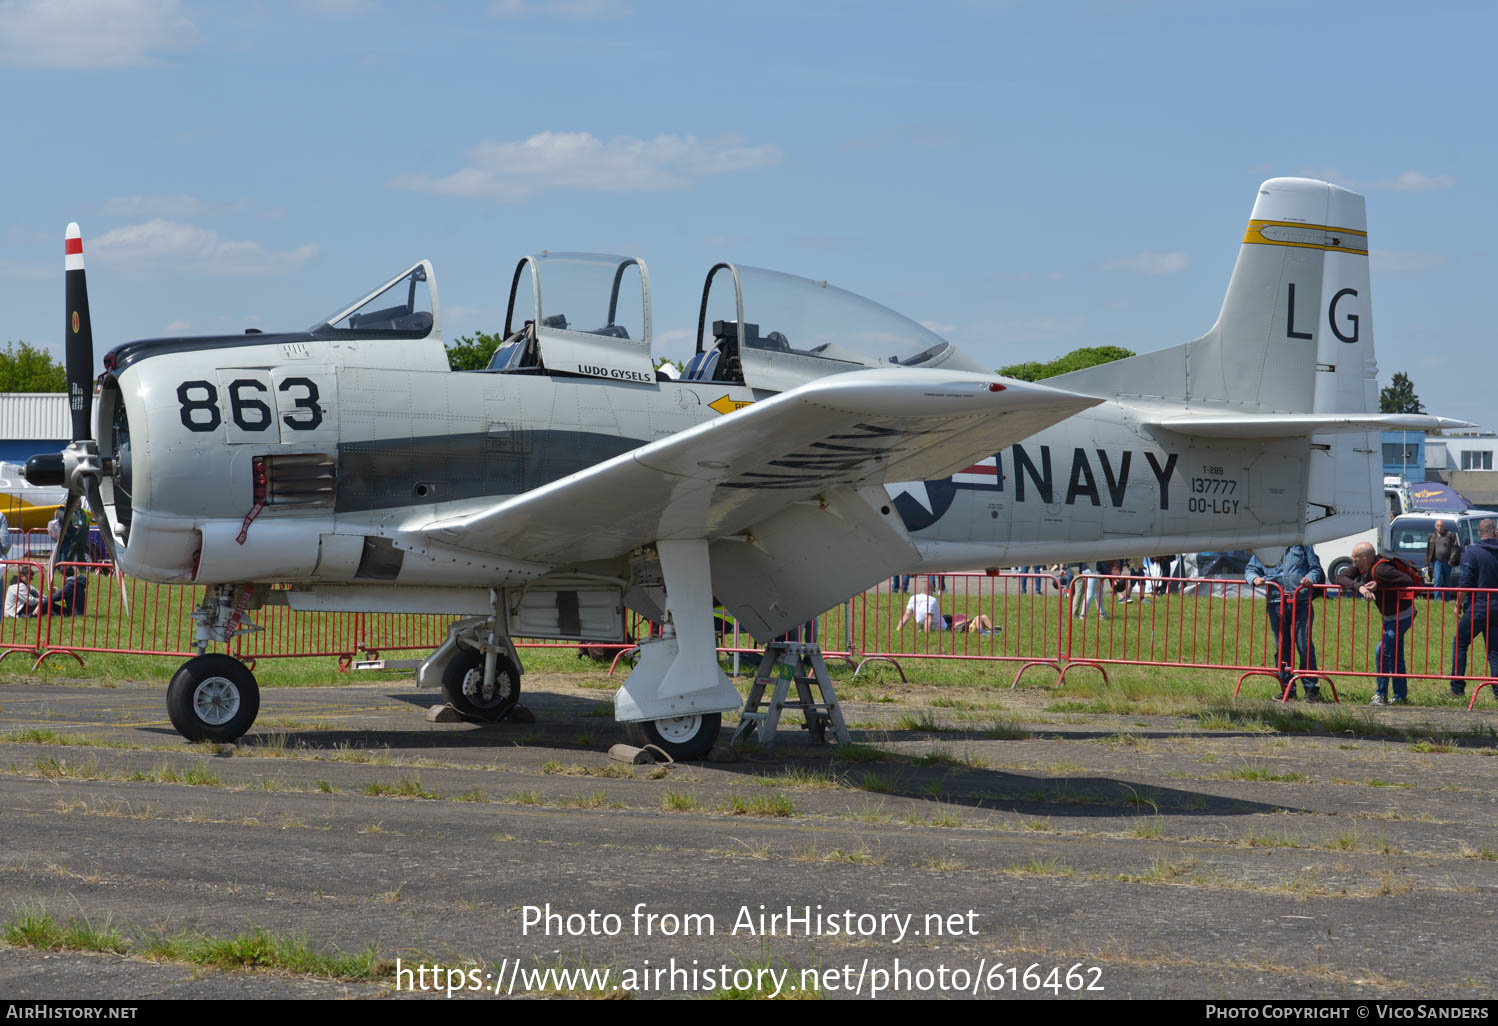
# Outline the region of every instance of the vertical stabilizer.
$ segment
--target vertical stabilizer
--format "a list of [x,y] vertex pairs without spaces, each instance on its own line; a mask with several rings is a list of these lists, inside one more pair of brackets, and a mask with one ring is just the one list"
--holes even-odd
[[[1364,197],[1329,183],[1301,178],[1275,178],[1260,185],[1219,316],[1209,333],[1186,344],[1050,379],[1047,384],[1092,395],[1177,405],[1187,410],[1244,413],[1376,414],[1377,387],[1368,263],[1368,238]],[[1324,540],[1366,530],[1382,516],[1380,441],[1372,432],[1317,435],[1309,439],[1306,464],[1307,540]]]
[[1062,388],[1124,398],[1162,399],[1241,412],[1372,412],[1375,376],[1367,261],[1367,231],[1364,197],[1328,183],[1300,178],[1276,178],[1261,184],[1217,321],[1203,337],[1180,346],[1065,375],[1048,382]]

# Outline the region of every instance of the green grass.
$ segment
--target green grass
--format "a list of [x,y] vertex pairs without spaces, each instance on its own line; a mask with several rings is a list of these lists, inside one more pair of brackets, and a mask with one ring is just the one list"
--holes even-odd
[[124,936],[107,923],[96,925],[86,919],[69,918],[66,922],[59,922],[42,904],[23,904],[14,918],[0,926],[0,935],[8,945],[48,951],[79,951],[124,954],[129,946]]
[[157,960],[185,963],[205,968],[270,971],[337,980],[369,980],[381,975],[382,966],[372,947],[354,955],[316,946],[305,936],[282,935],[254,927],[236,935],[218,936],[186,931],[173,934],[139,932],[130,937],[107,923],[94,924],[85,917],[71,917],[62,922],[41,904],[21,905],[12,919],[0,925],[0,935],[9,946],[46,951],[76,951],[134,955]]
[[396,783],[370,782],[361,789],[360,793],[366,796],[418,798],[428,800],[436,800],[442,798],[439,794],[425,790],[417,778],[404,778]]
[[747,797],[734,793],[719,806],[720,811],[735,815],[777,818],[788,818],[796,815],[794,804],[790,798],[782,794],[755,794]]

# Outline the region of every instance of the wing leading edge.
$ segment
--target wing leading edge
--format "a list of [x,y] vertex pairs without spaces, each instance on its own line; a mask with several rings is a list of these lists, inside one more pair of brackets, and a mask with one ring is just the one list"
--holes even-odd
[[471,515],[403,525],[403,539],[417,544],[557,564],[608,558],[661,539],[716,539],[734,536],[796,504],[838,491],[897,481],[938,478],[1102,401],[1036,384],[960,372],[908,369],[853,372],[824,378],[654,442]]

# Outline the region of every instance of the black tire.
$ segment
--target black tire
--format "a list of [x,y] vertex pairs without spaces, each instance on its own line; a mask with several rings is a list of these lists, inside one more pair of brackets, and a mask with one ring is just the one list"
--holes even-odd
[[215,653],[201,655],[188,660],[172,678],[167,691],[167,708],[171,722],[177,731],[190,741],[232,742],[244,735],[255,721],[259,707],[258,685],[251,671],[240,661],[227,655]]
[[625,724],[630,741],[639,747],[649,744],[658,746],[676,761],[695,761],[707,755],[717,741],[721,730],[721,712],[706,714],[694,714],[690,716]]
[[[1344,557],[1338,557],[1327,570],[1327,579],[1328,583],[1335,583],[1339,575],[1346,569],[1352,566],[1351,561]],[[1337,594],[1344,590],[1339,588],[1336,592],[1331,592],[1328,594]]]
[[521,689],[521,675],[514,662],[503,653],[497,655],[495,683],[491,694],[483,693],[484,655],[476,651],[460,647],[457,655],[448,663],[443,676],[443,689],[451,705],[465,717],[484,722],[497,722],[509,715],[517,705]]

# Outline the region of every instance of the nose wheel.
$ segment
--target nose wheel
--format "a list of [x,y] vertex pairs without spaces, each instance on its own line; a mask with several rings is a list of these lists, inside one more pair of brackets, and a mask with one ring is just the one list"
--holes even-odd
[[240,661],[224,654],[212,653],[188,659],[172,678],[167,690],[167,710],[173,726],[188,740],[230,742],[238,739],[252,726],[259,709],[258,685],[251,671]]

